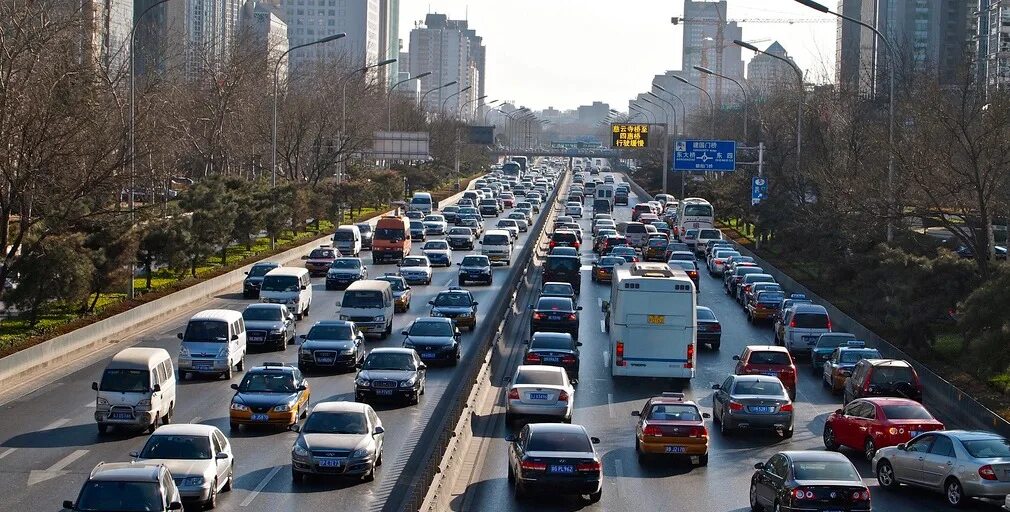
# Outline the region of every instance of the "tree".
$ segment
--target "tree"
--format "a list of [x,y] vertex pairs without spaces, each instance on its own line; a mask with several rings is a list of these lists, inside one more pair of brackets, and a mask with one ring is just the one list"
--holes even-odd
[[83,238],[79,234],[68,236],[48,236],[43,242],[34,245],[37,249],[19,258],[13,270],[20,276],[18,286],[9,294],[8,302],[27,314],[28,324],[35,327],[43,310],[54,301],[62,301],[67,304],[80,304],[87,299],[94,271],[90,258],[81,256],[87,252],[83,245]]
[[190,221],[189,217],[177,217],[155,221],[146,225],[140,238],[137,256],[138,261],[144,269],[146,278],[146,289],[150,290],[152,286],[153,269],[156,264],[163,265],[181,275],[187,267],[189,262],[187,255],[191,242]]
[[93,313],[101,295],[112,288],[124,285],[128,279],[133,279],[134,260],[138,247],[138,237],[125,218],[119,217],[113,221],[96,224],[86,233],[83,243],[86,253],[90,258],[93,269],[90,292],[92,301],[83,309],[83,313]]
[[191,275],[196,278],[196,268],[200,262],[215,251],[220,250],[223,265],[227,265],[227,248],[232,239],[235,223],[238,216],[235,203],[223,180],[218,178],[211,178],[199,182],[184,195],[182,203],[183,207],[192,211],[192,233],[189,250]]
[[264,227],[264,219],[265,211],[255,199],[255,188],[264,184],[249,181],[239,178],[229,178],[224,182],[235,208],[235,218],[231,238],[245,245],[247,250],[251,250],[253,241]]

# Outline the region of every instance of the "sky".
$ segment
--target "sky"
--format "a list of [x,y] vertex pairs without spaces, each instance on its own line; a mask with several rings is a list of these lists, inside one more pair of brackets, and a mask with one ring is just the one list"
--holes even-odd
[[[670,23],[670,17],[683,16],[683,0],[400,0],[400,32],[404,45],[409,45],[409,31],[430,12],[446,14],[452,19],[468,18],[470,27],[483,37],[487,52],[486,74],[488,99],[506,100],[538,110],[551,106],[563,110],[598,101],[609,102],[612,109],[625,110],[631,97],[648,89],[653,76],[667,70],[680,68],[682,29]],[[808,81],[820,83],[833,81],[836,31],[834,18],[798,4],[793,0],[728,0],[728,15],[731,20],[762,19],[830,20],[826,23],[775,23],[741,22],[744,39],[763,49],[777,39],[805,72]],[[743,60],[748,61],[754,52],[743,49]]]

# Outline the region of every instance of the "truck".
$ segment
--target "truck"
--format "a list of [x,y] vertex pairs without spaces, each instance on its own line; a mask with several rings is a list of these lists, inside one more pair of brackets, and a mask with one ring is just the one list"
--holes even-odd
[[409,254],[411,249],[410,226],[408,218],[397,216],[383,216],[378,219],[373,235],[372,246],[372,260],[373,264],[389,262],[399,262],[405,255]]

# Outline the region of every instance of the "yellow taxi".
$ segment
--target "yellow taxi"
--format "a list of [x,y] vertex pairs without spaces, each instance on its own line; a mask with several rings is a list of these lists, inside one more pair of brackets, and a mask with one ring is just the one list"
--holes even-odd
[[267,362],[260,366],[249,369],[240,383],[230,385],[236,391],[229,408],[230,429],[237,432],[242,425],[253,426],[271,426],[289,428],[308,415],[311,391],[308,382],[297,368],[287,363]]
[[636,451],[641,462],[647,457],[664,455],[697,458],[699,465],[706,466],[708,461],[709,435],[704,420],[711,416],[707,413],[702,413],[694,402],[686,400],[683,393],[664,392],[661,396],[650,398],[640,411],[633,411],[631,415],[639,418],[636,428]]
[[394,297],[394,312],[400,313],[409,311],[412,295],[410,286],[406,283],[405,279],[398,275],[391,273],[388,273],[376,279],[378,280],[390,282]]

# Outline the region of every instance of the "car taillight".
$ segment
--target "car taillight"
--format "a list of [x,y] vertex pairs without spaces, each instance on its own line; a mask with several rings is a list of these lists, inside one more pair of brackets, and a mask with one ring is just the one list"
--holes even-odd
[[828,319],[827,324],[827,330],[830,331],[832,327],[831,321],[832,320]]
[[750,364],[746,364],[741,367],[741,371],[745,373],[750,373],[752,370],[752,368]]
[[787,403],[780,406],[779,410],[781,411],[779,412],[792,412],[793,410],[793,406],[791,403]]
[[743,287],[744,292],[747,293],[750,291],[751,287],[752,286],[748,284]]
[[572,320],[573,321],[577,319],[577,317],[575,313],[570,313],[568,316],[568,320]]
[[694,361],[695,348],[693,343],[689,343],[687,346],[687,361],[684,365],[684,368],[688,369],[693,368],[693,359]]
[[814,492],[808,489],[801,488],[797,488],[792,491],[791,495],[797,499],[813,499],[815,496]]
[[542,462],[524,461],[520,465],[521,469],[525,471],[545,471],[547,467],[547,464]]
[[626,365],[626,363],[624,360],[624,346],[623,342],[617,341],[615,348],[615,362],[616,366],[622,367]]
[[852,496],[852,501],[870,501],[871,497],[870,498],[870,493],[868,489],[865,489],[860,491],[853,491]]
[[660,427],[652,425],[647,425],[643,430],[643,435],[647,436],[662,437],[663,433]]
[[717,332],[721,332],[721,324],[716,323],[711,325],[710,330]]
[[552,248],[554,248],[556,246],[556,242],[553,240],[552,239],[549,243],[549,247]]
[[601,471],[601,462],[593,460],[595,461],[579,463],[576,467],[576,470],[580,472],[597,472]]
[[739,402],[730,401],[729,404],[729,409],[732,411],[740,411],[744,408],[743,404],[737,403]]
[[996,473],[991,465],[983,465],[978,469],[978,473],[981,478],[992,481],[997,480]]
[[567,401],[569,400],[569,396],[567,392],[563,390],[559,393],[558,400],[559,401]]
[[530,363],[539,363],[541,362],[541,358],[538,354],[532,353],[530,353],[526,355],[525,362]]
[[520,399],[520,395],[518,389],[512,389],[510,390],[508,395],[508,399],[512,400],[516,400]]
[[576,242],[573,244],[574,248],[579,249],[580,247],[580,243],[578,242]]
[[532,316],[532,319],[536,320],[540,320],[544,317],[543,316],[542,314],[538,312],[534,312]]
[[698,275],[696,271],[689,271],[688,273],[689,277],[694,278],[696,278]]
[[721,259],[714,259],[713,262],[715,265],[719,265],[723,264],[723,260]]
[[576,360],[574,356],[568,355],[563,357],[562,357],[561,361],[563,362],[561,363],[572,363],[576,362]]
[[797,320],[793,319],[790,322],[789,327],[791,328],[795,328],[796,326],[796,321]]
[[892,427],[888,429],[888,434],[893,435],[904,434],[906,429],[902,428],[898,428]]
[[689,437],[697,438],[701,438],[708,437],[708,432],[706,427],[702,426],[695,426],[690,428]]

